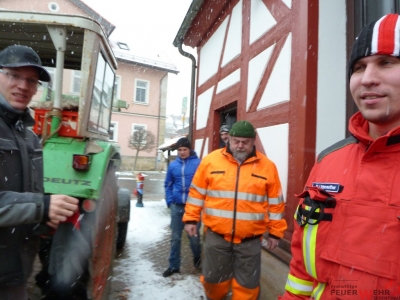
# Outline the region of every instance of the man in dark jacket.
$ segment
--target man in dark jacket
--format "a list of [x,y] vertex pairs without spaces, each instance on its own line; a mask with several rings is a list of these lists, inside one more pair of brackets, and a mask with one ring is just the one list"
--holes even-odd
[[[169,268],[162,274],[165,278],[175,273],[179,272],[181,259],[180,253],[181,247],[181,238],[184,225],[182,219],[188,194],[192,179],[196,171],[200,161],[195,152],[189,148],[191,148],[189,140],[186,138],[180,138],[176,144],[177,145],[178,157],[169,165],[164,185],[166,190],[166,199],[167,205],[170,209],[171,213],[171,228],[172,232],[171,239],[171,248],[169,258]],[[199,267],[201,263],[201,251],[199,230],[200,224],[197,228],[197,233],[195,236],[189,237],[190,245],[194,258],[194,263],[195,267]]]
[[34,121],[29,112],[28,105],[35,94],[41,81],[50,82],[50,75],[42,65],[40,58],[32,48],[18,45],[14,45],[6,48],[0,52],[0,263],[0,299],[12,299],[21,300],[28,299],[25,284],[32,270],[33,262],[37,252],[39,238],[36,232],[39,226],[57,228],[59,222],[63,222],[78,209],[78,199],[64,195],[44,195],[43,182],[43,167],[42,150],[39,139],[29,127],[33,126]]
[[219,131],[221,140],[220,141],[220,145],[219,143],[220,148],[224,148],[227,144],[229,140],[229,133],[230,127],[227,125],[225,124],[221,126]]

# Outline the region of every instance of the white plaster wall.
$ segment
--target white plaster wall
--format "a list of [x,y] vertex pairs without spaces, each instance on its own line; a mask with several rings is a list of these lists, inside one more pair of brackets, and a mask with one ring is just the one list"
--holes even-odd
[[290,0],[283,0],[283,1],[288,7],[289,8],[293,7],[292,6],[292,1]]
[[258,88],[265,70],[270,58],[272,51],[276,45],[274,44],[259,54],[249,61],[249,66],[247,88],[247,93],[246,110],[248,110],[253,100],[253,98]]
[[250,45],[259,38],[271,28],[276,25],[276,21],[262,0],[251,0],[251,8],[250,31]]
[[259,110],[266,107],[278,104],[278,103],[285,102],[290,100],[290,82],[292,47],[292,34],[290,33],[287,38],[283,47],[275,64],[272,72],[258,106],[257,109]]
[[345,0],[321,0],[319,3],[319,26],[318,71],[317,106],[317,122],[316,155],[334,143],[344,138],[346,129],[346,91],[347,87],[346,64],[346,5]]
[[205,128],[207,124],[210,107],[213,93],[214,89],[214,86],[209,89],[197,97],[197,108],[196,113],[197,111],[196,120],[196,130],[200,129]]
[[210,139],[206,138],[204,147],[204,151],[202,156],[199,155],[201,155],[201,151],[202,145],[204,141],[204,139],[197,139],[195,140],[195,144],[194,149],[196,153],[200,159],[204,158],[207,154],[208,156],[208,148],[209,140]]
[[274,162],[278,170],[279,175],[282,187],[282,191],[286,202],[287,197],[288,171],[288,142],[289,127],[287,123],[278,125],[268,127],[258,128],[257,131],[258,135],[263,146],[266,154],[268,158]]
[[240,0],[234,8],[233,8],[231,16],[230,25],[228,31],[227,39],[222,62],[222,66],[224,66],[236,57],[241,53],[242,37],[242,0]]
[[202,85],[206,81],[218,72],[218,66],[221,56],[222,49],[228,18],[226,18],[215,32],[202,48],[200,51],[200,58],[199,73],[198,86]]
[[201,158],[200,156],[201,152],[201,149],[204,139],[197,139],[196,138],[195,143],[194,149],[199,158]]
[[240,81],[240,69],[237,69],[237,70],[233,72],[220,81],[217,86],[217,91],[215,92],[219,93],[224,90],[231,86]]

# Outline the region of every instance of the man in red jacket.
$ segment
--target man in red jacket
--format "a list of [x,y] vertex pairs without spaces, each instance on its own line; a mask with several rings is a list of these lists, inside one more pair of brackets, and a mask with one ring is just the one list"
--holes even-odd
[[292,259],[284,299],[400,299],[400,258],[398,249],[400,245],[400,156],[400,19],[398,14],[390,14],[364,27],[354,44],[349,63],[350,91],[359,110],[350,120],[349,127],[352,136],[333,145],[322,152],[318,157],[302,194],[298,195],[301,199],[296,212],[296,226],[292,240]]

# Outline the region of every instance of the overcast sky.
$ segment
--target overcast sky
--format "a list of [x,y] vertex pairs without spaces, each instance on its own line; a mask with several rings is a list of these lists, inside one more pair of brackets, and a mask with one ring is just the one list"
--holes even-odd
[[[176,115],[181,115],[181,104],[183,97],[190,98],[191,70],[191,60],[181,55],[176,47],[172,44],[192,1],[190,0],[114,0],[110,1],[88,0],[82,0],[88,5],[114,25],[117,27],[109,38],[111,39],[127,43],[134,54],[154,59],[159,55],[160,60],[176,65],[180,73],[177,75],[169,74],[169,79],[167,101],[167,115],[173,114]],[[195,54],[195,52],[192,48],[183,46],[185,51]]]

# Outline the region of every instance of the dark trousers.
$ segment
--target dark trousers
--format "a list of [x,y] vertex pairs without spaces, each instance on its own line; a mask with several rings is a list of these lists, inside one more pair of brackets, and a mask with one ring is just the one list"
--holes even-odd
[[[182,220],[184,212],[185,205],[173,204],[170,205],[171,221],[171,228],[172,232],[171,239],[171,248],[169,258],[169,268],[176,269],[180,269],[181,257],[181,243],[182,233],[184,228],[184,224]],[[201,249],[199,229],[201,224],[199,221],[197,229],[197,237],[193,236],[189,237],[190,246],[195,260],[201,258]]]
[[[226,294],[228,290],[227,284],[233,280],[235,282],[232,287],[232,293],[235,294],[235,289],[239,289],[241,293],[246,293],[246,290],[253,290],[259,287],[260,283],[261,267],[261,241],[260,237],[244,239],[242,243],[234,244],[225,240],[223,236],[208,229],[206,235],[204,246],[204,253],[202,274],[204,281],[203,285],[206,287],[211,287],[210,291],[213,289],[212,286],[220,290],[226,288]],[[214,299],[211,291],[207,296],[211,299]]]

